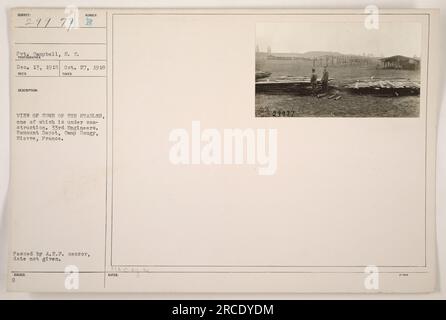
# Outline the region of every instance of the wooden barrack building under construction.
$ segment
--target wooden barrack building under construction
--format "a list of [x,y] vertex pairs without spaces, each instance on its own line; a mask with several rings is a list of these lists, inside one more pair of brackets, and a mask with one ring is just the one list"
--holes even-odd
[[416,58],[411,58],[404,56],[400,55],[396,55],[394,56],[387,57],[385,58],[381,58],[380,60],[384,69],[397,69],[414,70],[418,70],[420,67],[420,59]]

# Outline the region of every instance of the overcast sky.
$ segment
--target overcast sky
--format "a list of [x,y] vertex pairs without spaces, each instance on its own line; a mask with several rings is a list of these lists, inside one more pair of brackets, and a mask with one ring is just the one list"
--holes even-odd
[[310,51],[333,51],[345,54],[372,54],[376,56],[389,56],[399,54],[411,57],[415,55],[419,57],[421,53],[421,24],[417,23],[387,22],[380,22],[379,29],[375,29],[369,30],[365,28],[363,23],[356,22],[350,23],[323,23],[320,22],[316,23],[259,23],[256,27],[256,38],[260,51],[266,52],[268,46],[271,46],[272,52],[291,53],[304,53]]

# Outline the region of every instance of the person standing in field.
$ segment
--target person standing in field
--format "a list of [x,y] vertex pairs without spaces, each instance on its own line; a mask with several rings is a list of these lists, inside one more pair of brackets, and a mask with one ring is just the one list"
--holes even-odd
[[311,85],[312,89],[312,94],[314,95],[316,93],[317,83],[317,73],[316,75],[315,70],[313,67],[312,72],[310,80]]
[[327,70],[327,66],[325,66],[324,69],[321,81],[322,85],[322,89],[325,93],[328,89],[328,86],[329,74]]

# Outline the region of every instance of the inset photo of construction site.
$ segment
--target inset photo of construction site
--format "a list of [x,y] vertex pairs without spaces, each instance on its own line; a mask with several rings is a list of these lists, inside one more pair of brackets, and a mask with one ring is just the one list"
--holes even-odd
[[357,22],[297,23],[260,23],[256,25],[255,117],[418,117],[420,112],[421,24],[409,22],[381,22],[377,28],[368,29],[363,23]]

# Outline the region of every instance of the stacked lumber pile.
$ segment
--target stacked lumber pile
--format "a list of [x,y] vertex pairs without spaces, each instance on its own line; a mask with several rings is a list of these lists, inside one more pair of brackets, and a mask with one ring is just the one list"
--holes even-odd
[[[280,77],[263,79],[256,81],[256,92],[262,93],[279,94],[311,95],[313,92],[311,84],[310,77],[283,76]],[[317,80],[318,86],[318,90],[320,90],[320,79]],[[330,83],[333,79],[329,79],[329,89],[331,88]]]
[[420,86],[419,82],[412,81],[407,79],[390,79],[388,80],[357,80],[356,82],[345,85],[345,88],[352,93],[357,94],[368,94],[372,95],[393,96],[397,96],[420,95]]
[[257,80],[269,77],[271,74],[271,72],[260,71],[256,71],[255,75],[256,79]]

